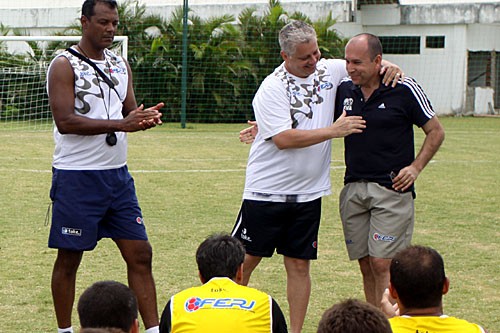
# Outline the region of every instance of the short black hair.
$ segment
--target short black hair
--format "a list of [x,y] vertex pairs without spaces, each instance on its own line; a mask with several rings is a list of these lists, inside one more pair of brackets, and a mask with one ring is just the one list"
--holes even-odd
[[423,308],[439,306],[442,302],[443,288],[446,279],[443,259],[437,251],[429,247],[414,245],[402,250],[396,254],[391,263],[390,268],[390,280],[393,287],[397,292],[400,302],[407,308]]
[[317,333],[391,333],[392,331],[389,321],[379,309],[368,303],[354,299],[348,299],[334,305],[325,311],[318,325]]
[[107,5],[111,8],[117,8],[118,6],[117,1],[115,0],[85,0],[82,6],[82,15],[87,17],[88,18],[89,18],[95,15],[95,9],[94,11],[95,6],[98,2],[103,3]]
[[245,250],[242,244],[238,239],[226,234],[217,234],[209,237],[201,243],[196,252],[196,260],[201,277],[206,281],[208,281],[214,277],[227,277],[233,279],[236,275],[239,268],[244,260],[245,254]]
[[93,284],[83,292],[79,299],[77,307],[81,328],[118,328],[124,331],[128,332],[131,328],[138,317],[138,308],[136,296],[128,286],[116,281],[100,281]]

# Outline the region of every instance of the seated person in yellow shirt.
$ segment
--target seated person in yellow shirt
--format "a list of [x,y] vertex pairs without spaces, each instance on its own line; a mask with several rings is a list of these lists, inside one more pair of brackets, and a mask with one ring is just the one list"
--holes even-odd
[[274,333],[288,332],[285,318],[280,308],[272,297],[261,291],[239,284],[243,277],[243,265],[245,254],[244,248],[239,240],[228,235],[212,235],[200,244],[196,253],[196,260],[202,285],[184,290],[171,297],[163,311],[160,322],[160,333],[190,332],[245,333],[257,333],[261,332]]
[[[443,311],[442,296],[449,291],[449,280],[445,274],[443,259],[437,251],[431,248],[422,246],[411,246],[397,253],[392,260],[390,267],[390,280],[389,289],[385,291],[382,301],[382,309],[388,317],[394,333],[416,333],[424,332],[435,333],[485,333],[486,331],[480,326],[461,319],[444,315]],[[389,296],[396,300],[397,304],[392,305],[389,300]]]

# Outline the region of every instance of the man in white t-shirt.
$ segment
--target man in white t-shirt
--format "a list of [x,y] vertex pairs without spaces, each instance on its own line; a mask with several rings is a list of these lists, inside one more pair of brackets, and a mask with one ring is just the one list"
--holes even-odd
[[[309,24],[295,20],[280,31],[279,38],[283,63],[263,81],[253,100],[254,113],[259,129],[250,151],[242,206],[232,234],[243,242],[246,248],[244,278],[243,283],[247,284],[252,273],[263,257],[271,257],[275,250],[284,256],[284,263],[287,274],[287,293],[290,311],[290,328],[293,333],[301,332],[308,305],[311,285],[309,270],[310,261],[317,258],[317,240],[321,211],[321,198],[331,193],[329,169],[331,157],[331,139],[362,132],[366,124],[359,116],[347,117],[343,115],[333,124],[333,113],[336,90],[340,82],[347,74],[344,60],[321,59],[315,31]],[[391,68],[387,82],[392,81],[397,69]]]

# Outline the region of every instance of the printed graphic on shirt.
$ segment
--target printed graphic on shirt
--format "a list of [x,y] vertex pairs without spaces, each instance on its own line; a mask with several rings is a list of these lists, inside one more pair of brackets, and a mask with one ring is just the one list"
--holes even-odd
[[353,98],[345,98],[343,102],[343,111],[347,112],[352,111],[353,102],[354,102]]
[[298,83],[295,78],[290,76],[285,70],[284,65],[276,75],[282,80],[287,88],[290,100],[290,110],[292,121],[292,128],[297,128],[299,121],[297,117],[298,114],[303,114],[307,119],[312,119],[313,115],[313,105],[317,104],[318,105],[324,102],[323,97],[319,94],[321,90],[329,90],[333,88],[333,84],[329,81],[330,77],[325,66],[318,66],[316,70],[312,75],[314,76],[312,84]]
[[[90,95],[100,99],[103,99],[103,90],[101,89],[101,85],[107,85],[104,81],[94,69],[88,64],[74,55],[70,54],[67,57],[71,65],[79,74],[75,81],[75,85],[78,89],[75,91],[77,100],[81,101],[82,105],[81,107],[75,105],[75,110],[81,114],[87,114],[90,110],[90,102],[86,101],[86,97]],[[120,59],[111,55],[106,52],[105,55],[105,68],[101,68],[103,71],[116,86],[120,85],[120,81],[114,76],[119,75],[126,75],[126,69]]]

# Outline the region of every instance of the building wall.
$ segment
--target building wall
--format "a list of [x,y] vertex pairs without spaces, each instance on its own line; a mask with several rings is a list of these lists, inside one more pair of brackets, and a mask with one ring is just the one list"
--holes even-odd
[[[414,26],[398,26],[397,32],[394,27],[376,26],[370,26],[370,32],[380,36],[420,36],[420,54],[410,55],[398,55],[390,54],[383,56],[388,60],[400,65],[408,76],[414,77],[424,89],[437,113],[442,114],[460,114],[467,113],[464,109],[465,103],[466,72],[466,52],[465,45],[467,30],[465,25],[438,26],[432,25],[421,25],[416,30]],[[433,49],[424,47],[426,36],[445,36],[445,49]]]
[[[386,54],[385,58],[400,65],[407,74],[413,77],[422,85],[438,114],[451,114],[488,113],[487,104],[483,103],[481,109],[472,109],[471,106],[480,104],[474,102],[474,90],[467,86],[467,69],[468,51],[487,51],[500,50],[500,1],[487,3],[477,4],[451,4],[411,5],[407,6],[395,5],[377,6],[373,5],[363,6],[356,13],[354,23],[340,23],[335,27],[349,36],[361,32],[369,32],[381,36],[421,36],[420,54],[412,55],[402,55]],[[445,36],[445,47],[441,49],[425,48],[425,36]],[[494,97],[499,101],[500,89],[488,88],[493,90]]]

